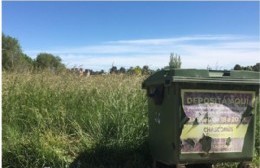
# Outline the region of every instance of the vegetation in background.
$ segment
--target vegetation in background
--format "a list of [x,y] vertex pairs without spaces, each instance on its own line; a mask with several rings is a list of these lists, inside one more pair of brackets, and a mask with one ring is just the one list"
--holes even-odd
[[257,63],[253,66],[248,66],[244,67],[238,64],[237,63],[234,67],[234,70],[242,70],[255,71],[259,72],[260,70],[260,63]]
[[179,55],[172,53],[170,55],[169,68],[181,69],[179,68],[181,68],[181,64],[182,64],[180,55]]
[[22,52],[22,49],[20,45],[18,40],[12,37],[2,34],[2,66],[3,70],[8,71],[12,71],[23,72],[41,69],[41,70],[46,69],[53,71],[55,71],[65,69],[65,65],[62,62],[61,58],[57,56],[55,56],[51,54],[46,53],[42,53],[38,54],[36,59],[35,60],[31,58]]
[[[18,40],[17,39],[10,36],[6,36],[5,34],[2,34],[2,67],[4,71],[13,71],[20,72],[37,71],[48,70],[52,72],[58,72],[66,70],[65,66],[62,62],[61,58],[50,53],[39,53],[35,59],[33,59],[22,52],[22,49]],[[109,71],[109,73],[114,74],[121,74],[140,75],[144,75],[151,74],[155,71],[149,68],[149,66],[145,65],[142,68],[138,66],[132,67],[128,69],[122,67],[119,69],[115,66],[113,64]],[[89,73],[91,75],[104,74],[104,70],[96,71],[89,69],[78,68],[74,67],[68,71],[75,73],[73,72],[80,73],[84,75],[85,75]]]
[[[61,58],[50,53],[39,53],[35,59],[33,59],[27,55],[23,53],[19,41],[15,38],[6,35],[2,33],[2,66],[3,70],[8,71],[26,72],[27,71],[49,70],[53,72],[59,72],[66,69],[65,65],[62,62]],[[142,68],[138,66],[132,67],[128,69],[124,67],[117,68],[116,66],[112,65],[113,66],[109,69],[109,73],[114,74],[119,74],[142,75],[147,75],[151,74],[155,72],[155,70],[150,69],[148,65],[144,65]],[[164,67],[167,68],[181,68],[182,63],[180,55],[173,53],[170,54],[169,66]],[[81,73],[85,75],[89,73],[90,75],[105,74],[104,70],[96,71],[89,69],[77,68],[75,67],[68,71],[74,72]],[[239,70],[260,71],[260,63],[256,63],[255,65],[251,66],[246,66],[244,67],[238,64],[234,66],[233,70]],[[207,67],[208,70],[213,68]],[[218,69],[218,66],[214,69]]]
[[18,71],[29,70],[33,67],[33,61],[30,57],[23,53],[20,45],[18,40],[12,37],[2,34],[2,68],[6,70],[12,70],[17,69]]
[[36,60],[35,59],[35,63],[37,67],[37,68],[42,69],[47,69],[53,71],[61,70],[65,69],[65,65],[61,63],[63,62],[62,61],[60,57],[58,56],[53,56],[52,54],[44,53],[40,53],[39,55],[38,53]]
[[123,67],[122,67],[119,69],[117,69],[117,67],[113,65],[112,66],[109,71],[110,74],[122,74],[137,75],[148,75],[153,73],[156,72],[152,70],[148,67],[150,66],[145,65],[141,68],[140,66],[132,67],[131,67],[128,69],[127,69]]

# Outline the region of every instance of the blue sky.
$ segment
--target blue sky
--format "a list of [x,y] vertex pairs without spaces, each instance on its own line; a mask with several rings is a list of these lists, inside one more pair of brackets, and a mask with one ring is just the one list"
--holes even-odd
[[2,4],[2,29],[4,33],[18,39],[25,53],[34,58],[41,52],[48,52],[60,56],[65,64],[69,67],[77,66],[99,70],[103,69],[108,70],[112,65],[128,67],[139,65],[139,66],[148,65],[152,68],[161,68],[167,65],[169,60],[169,56],[171,52],[177,53],[181,56],[183,64],[183,68],[207,68],[207,66],[214,68],[228,69],[233,68],[235,64],[248,65],[253,65],[259,61],[260,50],[259,31],[259,2],[179,2],[175,1],[167,2],[86,2],[10,2],[4,1]]

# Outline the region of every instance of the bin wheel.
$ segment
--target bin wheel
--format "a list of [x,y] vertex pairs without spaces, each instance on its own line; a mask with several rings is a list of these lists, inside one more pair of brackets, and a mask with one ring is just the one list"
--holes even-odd
[[240,162],[237,167],[238,168],[252,168],[251,164],[249,163],[251,162]]

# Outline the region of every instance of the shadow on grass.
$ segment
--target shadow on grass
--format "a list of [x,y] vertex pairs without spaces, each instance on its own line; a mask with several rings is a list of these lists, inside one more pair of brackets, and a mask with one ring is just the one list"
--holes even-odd
[[152,164],[152,158],[149,151],[148,143],[146,142],[135,148],[131,148],[127,146],[122,147],[110,146],[106,146],[102,145],[98,146],[92,150],[90,151],[85,151],[79,154],[79,156],[70,164],[70,168],[134,168],[132,167],[139,168],[150,168]]

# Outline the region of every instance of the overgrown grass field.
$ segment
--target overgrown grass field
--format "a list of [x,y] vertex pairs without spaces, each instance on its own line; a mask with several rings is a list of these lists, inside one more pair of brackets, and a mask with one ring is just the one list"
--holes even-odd
[[[96,168],[113,167],[141,168],[152,167],[152,160],[147,142],[148,131],[147,102],[145,91],[141,89],[141,82],[146,78],[141,76],[114,75],[104,76],[101,75],[81,78],[77,76],[67,73],[56,75],[47,72],[37,73],[10,73],[3,72],[2,85],[2,131],[3,135],[2,144],[2,163],[5,168],[15,168],[24,167],[28,168],[45,167],[57,168],[62,167],[69,167],[74,168],[85,167]],[[259,157],[257,154],[254,160],[254,165],[258,167]],[[256,146],[259,147],[259,123],[258,121],[257,141]],[[218,167],[224,167],[223,163]],[[233,167],[230,164],[225,167]]]

